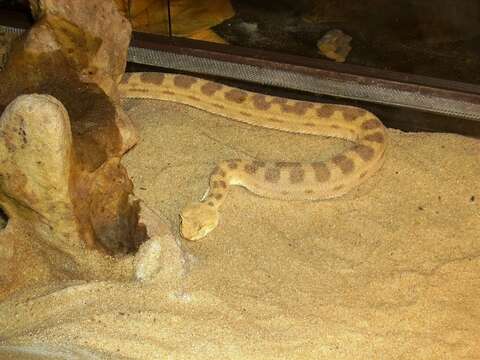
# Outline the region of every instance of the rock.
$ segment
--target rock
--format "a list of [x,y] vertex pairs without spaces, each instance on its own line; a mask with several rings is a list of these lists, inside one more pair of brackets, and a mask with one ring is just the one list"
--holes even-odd
[[[120,107],[117,92],[117,83],[124,71],[131,27],[115,8],[112,1],[91,2],[58,0],[31,1],[37,23],[18,41],[13,43],[4,69],[0,73],[0,209],[5,213],[0,224],[0,300],[22,287],[48,283],[53,280],[64,281],[79,279],[114,280],[129,280],[133,277],[144,282],[176,280],[183,272],[183,257],[178,244],[165,223],[151,214],[140,220],[140,201],[132,197],[133,185],[120,161],[123,154],[136,143],[138,137],[128,117]],[[147,223],[149,239],[137,256],[132,256],[147,239]],[[9,223],[3,228],[5,218]]]
[[0,168],[0,204],[11,218],[28,219],[39,240],[60,251],[77,256],[79,248],[98,249],[112,255],[134,252],[146,236],[144,227],[138,224],[138,205],[130,201],[133,186],[120,162],[122,154],[136,142],[137,136],[127,117],[120,108],[116,96],[116,80],[124,72],[130,27],[111,2],[79,2],[39,0],[36,14],[38,21],[22,40],[13,44],[5,69],[0,74],[0,111],[5,110],[1,120],[0,157],[2,164]]
[[76,225],[74,208],[70,194],[71,188],[69,179],[71,168],[72,140],[67,111],[61,103],[52,96],[34,94],[20,96],[7,106],[0,119],[0,173],[1,205],[10,218],[29,219],[31,224],[44,241],[52,241],[58,249],[67,249],[71,247],[82,246]]
[[[74,70],[80,81],[84,83],[93,83],[99,86],[114,102],[118,102],[117,85],[124,73],[128,48],[131,32],[131,26],[125,17],[121,15],[112,1],[92,2],[74,2],[66,0],[37,0],[31,2],[32,12],[38,21],[28,34],[24,43],[25,51],[38,55],[60,51],[68,63]],[[121,135],[121,153],[125,152],[138,142],[138,135],[128,117],[124,116],[121,109],[117,107],[118,116],[114,119]]]
[[[41,53],[45,52],[45,46],[57,47],[70,61],[76,68],[82,82],[95,82],[108,96],[116,96],[116,84],[124,73],[129,42],[131,34],[131,26],[129,22],[119,11],[114,1],[87,1],[55,0],[30,0],[32,12],[37,21],[42,22],[49,27],[49,31],[42,29],[38,32],[31,32],[27,41],[29,52],[38,49]],[[38,41],[38,35],[47,33],[50,37],[50,41],[46,42],[42,35],[42,41]]]
[[134,265],[134,276],[135,280],[146,283],[155,282],[161,282],[164,287],[168,282],[173,283],[181,278],[185,271],[185,257],[176,238],[171,233],[168,223],[163,220],[143,203],[141,205],[140,221],[144,224],[148,230],[149,240],[142,244],[135,256]]
[[131,201],[131,194],[133,190],[133,186],[124,167],[120,163],[120,158],[112,158],[106,162],[90,176],[89,192],[91,199],[95,200],[89,203],[88,212],[90,222],[94,230],[98,240],[105,247],[114,254],[125,254],[135,252],[143,241],[147,238],[145,226],[139,223],[139,213],[140,209],[138,201]]
[[[0,227],[0,238],[1,242],[0,247],[0,289],[6,289],[15,278],[15,273],[14,275],[15,267],[14,259],[15,245],[15,238],[12,233],[12,226],[10,225],[5,221],[4,226]],[[2,294],[0,290],[0,299]]]
[[0,71],[1,71],[6,63],[8,58],[8,54],[10,49],[11,43],[16,37],[16,34],[7,32],[4,32],[0,31]]
[[1,181],[0,188],[5,198],[1,204],[10,217],[32,218],[31,224],[44,240],[65,252],[71,252],[71,247],[84,246],[103,249],[113,254],[135,251],[146,233],[138,227],[138,205],[129,203],[129,194],[134,190],[125,170],[119,163],[119,157],[108,159],[105,154],[97,155],[102,149],[90,144],[91,138],[77,139],[78,149],[72,149],[72,134],[67,111],[60,101],[49,95],[32,94],[19,96],[5,109],[0,121],[0,161],[2,165],[0,172]]
[[344,62],[348,55],[351,50],[350,42],[352,39],[352,37],[344,33],[341,30],[335,29],[327,32],[317,43],[317,47],[320,53],[327,57],[327,58],[332,59],[338,62]]
[[[6,295],[15,289],[26,285],[30,277],[40,281],[45,278],[45,272],[39,271],[38,267],[22,269],[23,260],[19,259],[19,242],[33,234],[37,245],[48,258],[48,267],[61,269],[65,272],[73,272],[77,269],[73,255],[82,249],[85,244],[79,228],[71,195],[70,177],[72,150],[72,140],[68,115],[63,105],[52,96],[33,94],[20,96],[7,106],[0,119],[0,205],[8,218],[8,226],[0,231],[0,295]],[[30,246],[26,253],[32,251]]]

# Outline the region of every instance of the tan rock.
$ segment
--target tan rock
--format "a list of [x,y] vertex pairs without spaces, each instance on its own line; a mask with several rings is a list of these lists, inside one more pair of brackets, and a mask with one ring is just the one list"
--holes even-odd
[[[53,0],[30,0],[34,16],[38,20],[45,19],[50,29],[50,33],[55,42],[60,45],[60,50],[76,65],[82,82],[93,82],[100,86],[108,95],[115,95],[115,85],[118,79],[123,75],[126,64],[126,58],[131,32],[131,26],[128,20],[121,14],[113,1]],[[29,43],[29,50],[36,48],[44,48],[44,43],[34,40]],[[34,36],[31,32],[30,37]]]
[[72,255],[80,264],[79,254],[86,249],[100,249],[109,254],[122,254],[135,251],[146,236],[145,226],[138,223],[139,205],[129,200],[133,187],[124,168],[120,164],[121,155],[136,143],[137,136],[128,118],[120,108],[116,96],[116,80],[124,72],[130,27],[111,2],[49,1],[37,1],[35,14],[39,20],[22,40],[14,44],[4,71],[0,72],[0,111],[6,108],[1,124],[0,157],[4,165],[0,169],[0,204],[15,224],[25,222],[32,228],[35,239],[63,253]]
[[[53,1],[32,1],[34,13],[38,21],[22,39],[12,45],[4,70],[0,74],[0,210],[5,213],[0,224],[0,300],[24,287],[49,285],[52,281],[103,280],[139,280],[143,282],[159,281],[165,286],[183,275],[183,256],[166,222],[152,213],[140,216],[140,201],[132,198],[133,185],[120,161],[123,154],[137,142],[137,135],[128,117],[119,106],[116,85],[124,70],[130,27],[111,2]],[[147,238],[147,227],[150,240],[136,256],[131,256]]]
[[351,50],[350,42],[353,38],[342,31],[338,29],[334,29],[329,31],[317,42],[317,46],[319,50],[319,52],[328,58],[336,61],[337,62],[345,62],[346,59]]
[[141,245],[134,259],[134,276],[135,280],[145,283],[159,282],[165,288],[168,284],[175,285],[176,281],[180,280],[182,275],[186,272],[185,258],[177,239],[173,236],[167,223],[160,218],[155,212],[148,208],[144,203],[140,202],[141,209],[140,216],[140,221],[145,224],[148,231],[149,239]]
[[72,153],[71,148],[72,140],[67,111],[61,103],[52,96],[34,94],[20,96],[7,107],[0,118],[0,129],[1,135],[0,148],[1,176],[2,206],[9,217],[29,219],[34,228],[43,240],[53,243],[58,248],[64,250],[73,247],[82,246],[75,218],[74,209],[70,194],[71,189],[69,181]]
[[[96,84],[109,96],[116,102],[118,101],[117,84],[124,72],[126,64],[126,59],[131,32],[131,27],[128,21],[117,9],[113,2],[107,1],[98,2],[37,0],[31,2],[32,11],[37,20],[36,24],[29,32],[24,41],[24,50],[37,56],[60,51],[70,67],[74,69],[77,77],[82,82]],[[127,152],[138,140],[138,134],[128,118],[122,114],[122,110],[117,108],[118,115],[115,119],[116,125],[119,129],[122,141],[121,146],[121,153]]]
[[17,34],[6,32],[4,32],[0,30],[0,71],[2,70],[8,58],[8,54],[10,49],[11,43],[15,38]]

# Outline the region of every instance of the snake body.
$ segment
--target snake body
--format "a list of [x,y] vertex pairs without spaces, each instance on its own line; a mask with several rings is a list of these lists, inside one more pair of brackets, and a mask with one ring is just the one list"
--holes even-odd
[[266,161],[259,159],[234,159],[222,161],[214,169],[210,177],[209,193],[200,201],[191,203],[184,208],[181,214],[181,232],[183,237],[190,240],[197,240],[204,237],[218,225],[220,208],[231,185],[243,186],[252,192],[263,197],[288,200],[318,200],[341,196],[360,184],[371,176],[382,166],[388,138],[386,128],[376,116],[366,110],[356,107],[294,100],[251,92],[231,87],[218,83],[186,75],[157,73],[127,73],[119,84],[119,89],[121,97],[156,99],[181,103],[248,124],[288,132],[341,138],[353,142],[353,146],[325,161],[299,162],[277,161]]

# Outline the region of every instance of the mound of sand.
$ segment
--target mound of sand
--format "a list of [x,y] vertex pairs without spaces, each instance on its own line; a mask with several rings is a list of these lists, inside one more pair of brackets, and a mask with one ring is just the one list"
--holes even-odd
[[[480,147],[478,140],[447,134],[409,134],[391,130],[391,140],[384,167],[377,175],[348,195],[338,199],[315,202],[286,202],[259,198],[240,188],[231,191],[224,206],[219,227],[201,242],[182,242],[185,265],[181,280],[172,284],[160,282],[145,283],[108,280],[100,281],[62,281],[59,273],[42,287],[36,286],[12,295],[0,305],[0,359],[98,359],[227,359],[471,359],[480,357]],[[347,145],[341,140],[295,135],[250,127],[180,105],[149,101],[129,101],[124,104],[140,132],[141,142],[122,160],[135,184],[135,192],[150,207],[170,221],[174,234],[178,237],[178,214],[185,204],[201,197],[206,189],[209,174],[215,163],[222,159],[247,157],[306,160],[326,157]],[[26,254],[24,266],[28,267],[32,254]]]

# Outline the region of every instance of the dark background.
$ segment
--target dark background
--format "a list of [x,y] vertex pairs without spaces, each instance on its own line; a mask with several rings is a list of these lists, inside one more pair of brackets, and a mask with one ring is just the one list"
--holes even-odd
[[480,11],[480,0],[364,0],[360,1],[322,0],[231,0],[236,12],[235,17],[216,27],[215,30],[232,44],[266,49],[314,57],[322,57],[318,52],[316,43],[326,31],[337,28],[352,36],[352,51],[347,59],[349,63],[415,74],[480,84]]
[[[329,30],[337,28],[352,36],[352,50],[347,59],[348,63],[396,71],[478,84],[480,83],[480,57],[480,0],[267,0],[231,0],[236,13],[234,17],[215,27],[214,30],[231,44],[270,50],[305,56],[322,58],[317,49],[316,42]],[[0,7],[14,8],[28,11],[28,0],[0,0]]]
[[[213,29],[232,44],[318,58],[324,58],[318,52],[316,43],[326,31],[337,28],[352,36],[352,50],[347,59],[347,63],[476,84],[480,84],[480,0],[364,0],[360,1],[330,0],[231,0],[237,14]],[[340,99],[341,102],[366,108],[380,116],[387,126],[409,131],[428,131],[453,132],[480,138],[480,121],[457,119],[441,115],[382,105]],[[279,89],[270,89],[272,94],[313,101],[340,101],[324,96],[317,96]],[[16,9],[29,12],[28,1],[16,0],[0,0],[0,8]],[[129,64],[127,71],[145,71],[145,66]],[[263,85],[261,89],[250,88],[255,91],[268,91]]]

